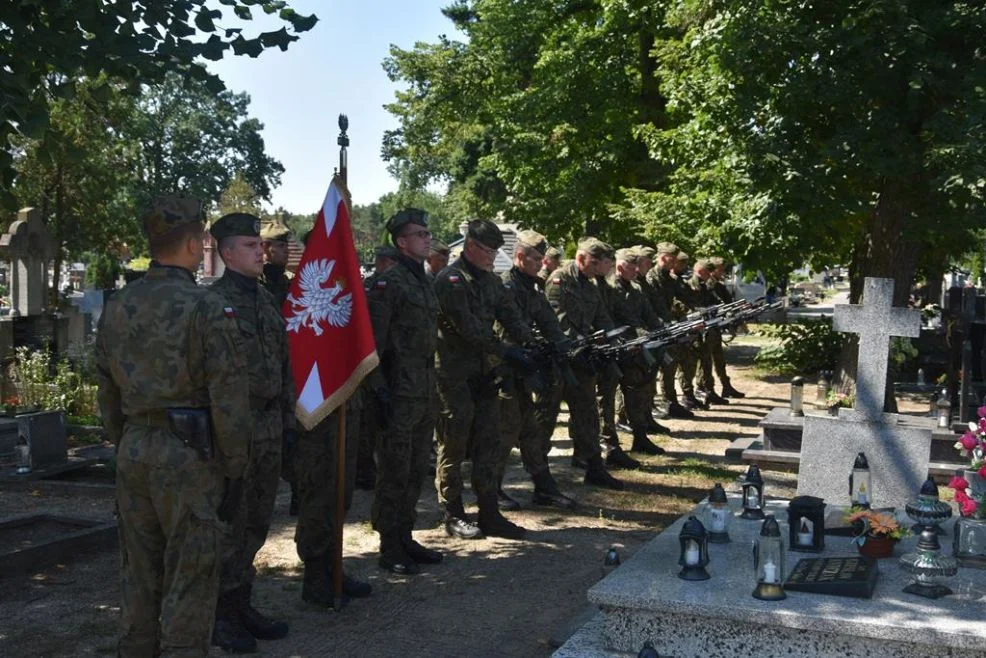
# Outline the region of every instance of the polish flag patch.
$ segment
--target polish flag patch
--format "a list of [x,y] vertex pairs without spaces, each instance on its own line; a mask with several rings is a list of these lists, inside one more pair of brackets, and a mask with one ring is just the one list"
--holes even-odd
[[234,308],[227,306],[223,310],[225,317],[230,318],[236,318],[236,313]]
[[376,281],[375,286],[377,289],[381,289],[386,287],[387,285],[387,281],[383,280],[380,280]]
[[459,283],[461,278],[457,275],[450,275],[449,278],[450,283]]
[[561,279],[559,278],[553,278],[552,281],[552,283],[557,284],[561,284]]

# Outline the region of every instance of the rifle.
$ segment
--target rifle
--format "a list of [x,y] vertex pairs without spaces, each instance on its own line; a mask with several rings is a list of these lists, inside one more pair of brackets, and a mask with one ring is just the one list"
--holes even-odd
[[780,300],[769,304],[763,297],[751,302],[740,300],[745,303],[715,314],[706,322],[707,330],[716,329],[720,331],[723,343],[730,343],[735,337],[734,328],[747,322],[770,310],[781,308],[783,304]]

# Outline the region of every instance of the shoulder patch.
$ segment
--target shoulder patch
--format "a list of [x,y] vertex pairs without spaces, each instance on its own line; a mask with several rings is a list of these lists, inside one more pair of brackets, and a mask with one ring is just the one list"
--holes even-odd
[[236,318],[237,316],[236,312],[234,308],[229,306],[225,306],[223,310],[225,317],[230,318]]
[[452,275],[449,275],[448,279],[450,283],[458,283],[460,282],[460,278],[459,276],[455,274],[450,274]]
[[375,288],[380,289],[384,288],[388,285],[386,280],[377,280],[375,283]]
[[560,279],[562,278],[556,277],[551,280],[553,284],[561,284],[562,280]]

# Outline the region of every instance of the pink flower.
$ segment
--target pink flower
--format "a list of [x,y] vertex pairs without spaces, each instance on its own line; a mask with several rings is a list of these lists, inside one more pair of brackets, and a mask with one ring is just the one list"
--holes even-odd
[[966,501],[970,500],[969,496],[966,494],[965,490],[959,489],[955,490],[954,499],[956,503],[960,504],[960,505]]
[[962,502],[961,505],[961,514],[966,517],[970,516],[976,512],[978,506],[975,500],[969,499]]
[[953,476],[947,486],[958,491],[964,492],[969,487],[969,483],[964,477],[960,476]]
[[983,406],[977,409],[977,413],[980,418],[986,418],[986,405]]
[[978,424],[978,432],[982,434],[982,433],[986,433],[986,418],[980,418]]
[[967,432],[963,434],[959,441],[961,444],[963,449],[968,450],[972,450],[978,447],[979,442],[977,437],[972,433],[967,431]]

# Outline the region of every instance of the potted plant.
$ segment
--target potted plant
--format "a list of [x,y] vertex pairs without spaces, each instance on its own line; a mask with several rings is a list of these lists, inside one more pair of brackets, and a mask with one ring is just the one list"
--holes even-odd
[[846,522],[854,527],[858,534],[852,539],[861,555],[874,558],[882,558],[891,557],[898,541],[909,534],[908,530],[902,526],[893,515],[859,507],[852,507],[846,517]]
[[827,394],[826,399],[828,411],[830,415],[837,416],[839,408],[843,407],[848,408],[853,408],[855,401],[855,394],[845,394],[832,389]]
[[981,545],[986,537],[986,405],[977,409],[978,421],[969,423],[968,428],[955,445],[963,457],[969,458],[970,463],[963,476],[955,475],[947,486],[954,490],[954,500],[958,506],[961,517],[956,523],[954,548],[955,556],[973,558],[981,562],[986,560],[986,546]]

